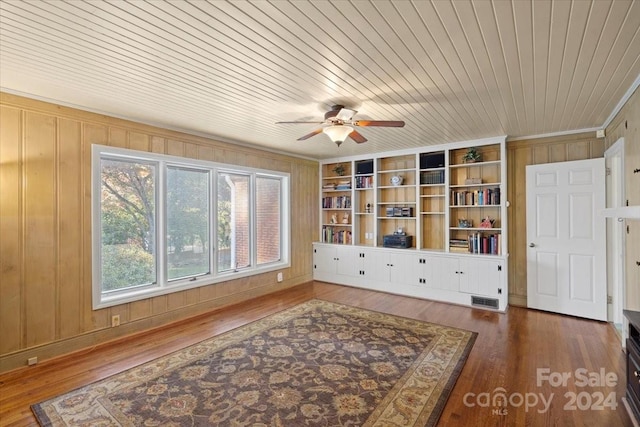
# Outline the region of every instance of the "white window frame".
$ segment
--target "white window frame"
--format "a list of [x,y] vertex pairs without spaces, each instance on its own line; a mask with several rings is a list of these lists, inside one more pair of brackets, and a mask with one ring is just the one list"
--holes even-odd
[[[290,253],[290,231],[291,227],[290,208],[290,173],[240,166],[100,145],[92,145],[92,297],[94,310],[222,282],[284,269],[291,266]],[[157,164],[156,191],[156,259],[157,281],[154,285],[139,287],[106,293],[102,293],[102,263],[101,162],[103,158],[150,162]],[[191,277],[168,280],[166,257],[166,166],[204,170],[209,171],[210,185],[209,205],[211,221],[209,225],[209,243],[210,273]],[[250,266],[235,270],[217,272],[217,178],[218,172],[236,173],[249,175],[250,179]],[[280,218],[280,261],[257,265],[257,260],[255,180],[258,175],[279,179],[281,183]]]

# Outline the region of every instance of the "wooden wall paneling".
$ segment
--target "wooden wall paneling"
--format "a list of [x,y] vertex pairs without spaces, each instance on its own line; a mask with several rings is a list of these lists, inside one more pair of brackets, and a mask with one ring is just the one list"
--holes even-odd
[[176,309],[187,305],[186,301],[186,291],[182,291],[178,292],[172,293],[166,296],[167,301],[166,302],[166,307],[167,311],[172,311]]
[[199,159],[199,149],[198,151],[199,145],[197,144],[189,143],[185,143],[184,150],[184,156],[188,158],[197,159]]
[[122,148],[128,148],[128,133],[126,129],[111,126],[107,128],[108,134],[108,144],[115,147]]
[[590,146],[590,141],[580,141],[575,143],[567,145],[567,161],[580,160],[589,158],[591,153]]
[[58,175],[57,190],[58,243],[57,250],[58,254],[57,279],[59,292],[57,304],[58,321],[57,326],[57,338],[65,338],[74,336],[82,332],[81,293],[79,288],[82,283],[82,229],[80,225],[83,217],[82,204],[82,177],[81,173],[82,155],[82,140],[81,125],[79,121],[60,118],[58,122],[57,149],[58,153]]
[[562,162],[567,161],[567,149],[566,144],[552,144],[549,148],[550,151],[549,156],[549,163]]
[[129,321],[134,321],[142,319],[150,316],[152,312],[151,307],[151,302],[148,298],[143,300],[137,301],[129,303]]
[[84,332],[90,332],[96,329],[101,329],[110,326],[109,310],[92,310],[92,264],[91,255],[92,251],[91,220],[91,197],[92,193],[91,180],[91,146],[94,144],[105,145],[109,145],[110,128],[103,124],[91,122],[83,122],[83,161],[82,165],[83,171],[83,209],[84,219],[83,234],[84,238],[83,245],[83,283],[81,284],[83,319],[83,328]]
[[161,314],[167,312],[167,296],[165,295],[155,297],[151,298],[152,315],[156,315]]
[[183,142],[169,139],[168,141],[167,139],[166,150],[166,154],[176,156],[180,156],[184,157],[184,148],[185,144]]
[[166,151],[166,142],[165,138],[158,136],[153,136],[151,137],[150,146],[150,152],[157,153],[165,153]]
[[191,289],[186,291],[186,294],[185,305],[190,306],[197,304],[199,300],[198,299],[199,293],[197,288],[195,289]]
[[22,181],[22,112],[15,108],[0,106],[0,276],[0,337],[0,354],[8,353],[19,350],[23,344],[22,340],[23,320],[22,313],[24,306],[24,301],[22,297],[23,271],[22,255],[23,251],[23,233],[22,196],[23,192]]
[[604,138],[595,138],[590,141],[590,149],[589,158],[594,159],[592,158],[597,158],[604,157],[604,152],[606,151]]
[[532,149],[525,147],[513,151],[509,166],[513,172],[508,176],[512,179],[508,188],[511,205],[509,209],[513,213],[509,218],[508,240],[509,244],[509,291],[513,304],[520,305],[526,305],[527,285],[527,272],[526,267],[527,263],[526,220],[526,165],[532,163]]
[[197,146],[198,150],[197,158],[201,160],[210,161],[214,161],[214,151],[213,147],[202,145]]
[[129,141],[128,148],[135,150],[147,152],[149,151],[149,135],[137,132],[129,132]]
[[540,164],[549,163],[549,150],[547,146],[534,146],[532,148],[533,160],[532,158],[533,164]]
[[[2,273],[0,307],[0,372],[23,365],[28,357],[36,355],[42,360],[67,352],[91,346],[99,342],[165,324],[233,303],[311,280],[311,241],[317,237],[318,169],[317,162],[230,144],[14,96],[2,94],[2,120],[0,158],[2,162],[0,211],[2,215],[0,244]],[[291,268],[283,269],[285,280],[278,284],[275,272],[213,285],[97,310],[92,310],[91,149],[93,144],[107,145],[191,156],[223,163],[233,163],[286,171],[291,174],[292,239]],[[120,314],[121,327],[111,328],[111,315]],[[13,159],[13,166],[4,166],[5,159]],[[29,117],[24,126],[21,117]],[[30,187],[19,187],[23,181]]]
[[56,148],[56,121],[54,116],[30,112],[25,116],[24,150],[25,168],[24,172],[25,182],[24,196],[25,222],[25,286],[24,290],[25,312],[25,344],[29,347],[44,344],[55,340],[55,327],[57,292],[56,274],[57,248],[56,205],[56,172],[55,161],[57,157]]
[[216,298],[216,290],[219,289],[216,285],[206,285],[208,286],[204,286],[197,288],[199,301],[210,301]]
[[[626,250],[627,254],[626,267],[626,309],[640,311],[640,224],[640,220],[626,220],[629,227],[629,233],[627,236],[627,241]],[[636,189],[637,193],[640,191]]]
[[81,326],[83,333],[91,332],[94,328],[94,318],[92,308],[92,238],[91,197],[92,193],[91,182],[91,163],[92,159],[91,140],[95,140],[97,144],[104,144],[103,138],[106,138],[106,128],[94,126],[81,122],[81,135],[82,139],[81,148],[81,156],[82,160],[79,166],[81,178],[81,193],[78,198],[81,200],[82,220],[80,223],[82,240],[79,244],[82,256],[81,261],[82,270],[81,281],[78,285],[82,316],[81,322]]

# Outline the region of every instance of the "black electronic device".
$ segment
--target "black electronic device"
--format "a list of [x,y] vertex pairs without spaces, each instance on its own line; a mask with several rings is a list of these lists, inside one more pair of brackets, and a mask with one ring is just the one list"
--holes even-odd
[[404,234],[397,234],[396,233],[389,235],[383,235],[383,247],[394,248],[411,248],[413,244],[413,236],[408,235]]
[[356,174],[359,175],[364,175],[373,174],[373,160],[365,160],[361,161],[357,161],[356,164]]
[[424,153],[420,154],[420,169],[427,169],[445,167],[445,158],[443,152],[438,152],[436,153]]

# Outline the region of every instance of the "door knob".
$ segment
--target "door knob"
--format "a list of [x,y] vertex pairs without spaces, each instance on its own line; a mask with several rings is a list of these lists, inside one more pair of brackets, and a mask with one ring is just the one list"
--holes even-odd
[[535,243],[529,243],[529,245],[528,246],[532,248],[536,246]]

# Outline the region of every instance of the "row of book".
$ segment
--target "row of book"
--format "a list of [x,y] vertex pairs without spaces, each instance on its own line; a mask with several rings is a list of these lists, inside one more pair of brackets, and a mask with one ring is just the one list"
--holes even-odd
[[451,204],[455,206],[491,205],[500,205],[500,187],[490,189],[486,188],[482,190],[466,191],[451,191]]
[[352,233],[350,230],[346,230],[329,226],[323,226],[322,233],[322,242],[326,243],[345,244],[352,244]]
[[482,254],[494,254],[496,255],[501,254],[501,234],[484,235],[479,232],[468,235],[468,239],[450,239],[450,252],[458,252]]
[[333,197],[322,197],[322,207],[325,209],[351,209],[351,196],[337,196]]
[[356,188],[373,188],[374,179],[373,176],[356,176],[355,178],[355,182]]
[[439,170],[437,171],[426,171],[420,172],[420,184],[443,184],[445,179],[445,174],[444,170]]
[[352,188],[351,185],[351,180],[341,180],[335,183],[333,182],[326,183],[322,186],[323,190],[349,190]]

